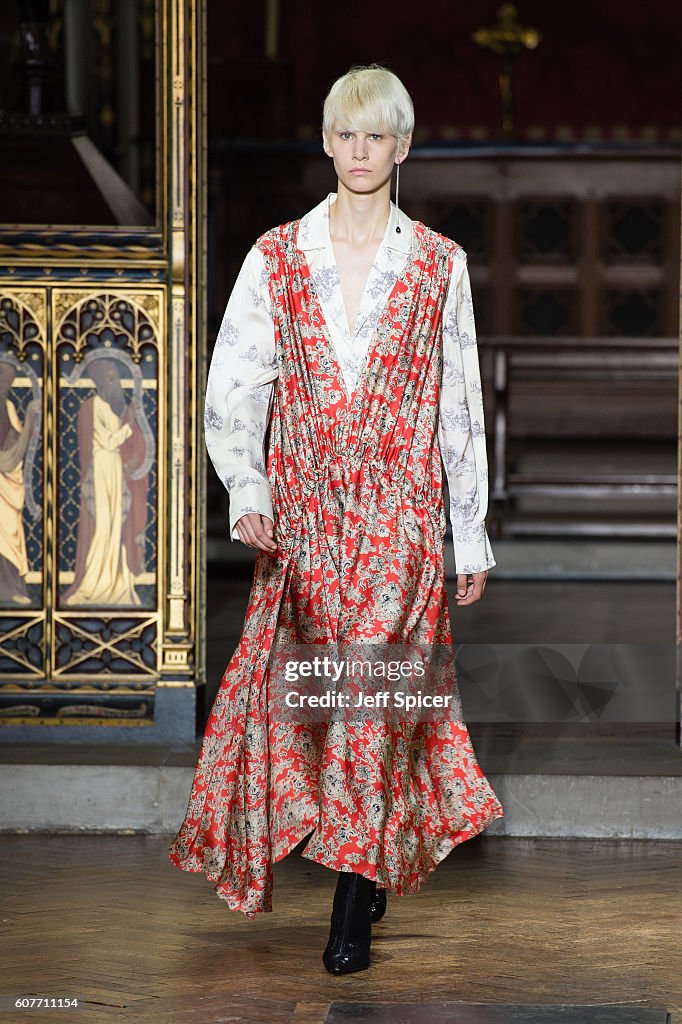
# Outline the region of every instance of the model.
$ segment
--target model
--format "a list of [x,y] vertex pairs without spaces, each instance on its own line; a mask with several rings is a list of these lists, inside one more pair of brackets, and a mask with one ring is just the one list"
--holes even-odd
[[326,721],[294,720],[271,714],[269,660],[275,644],[317,645],[310,650],[336,650],[339,643],[452,645],[443,557],[446,517],[443,499],[443,466],[447,475],[457,577],[457,605],[479,601],[494,560],[485,526],[488,477],[481,387],[467,258],[461,246],[409,217],[390,199],[393,176],[408,155],[414,125],[413,102],[399,79],[384,67],[354,68],[334,83],[323,107],[323,146],[338,175],[337,189],[302,218],[266,232],[249,251],[229,300],[210,365],[205,408],[206,443],[211,459],[230,496],[230,536],[258,550],[243,633],[227,668],[207,723],[185,818],[168,852],[179,869],[204,872],[229,907],[250,917],[272,909],[272,866],[309,835],[301,855],[338,872],[324,965],[332,974],[362,970],[370,965],[371,924],[385,915],[387,890],[397,896],[417,892],[431,871],[458,844],[480,833],[504,811],[479,766],[463,719],[395,723],[379,714],[360,722],[338,715]]

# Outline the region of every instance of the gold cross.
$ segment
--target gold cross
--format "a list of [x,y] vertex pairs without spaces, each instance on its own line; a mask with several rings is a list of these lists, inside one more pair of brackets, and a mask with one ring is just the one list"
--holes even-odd
[[502,105],[502,129],[504,137],[511,137],[513,132],[512,74],[514,58],[525,49],[534,50],[542,38],[535,28],[520,25],[516,7],[510,3],[504,3],[497,10],[498,22],[490,28],[481,27],[474,32],[472,37],[475,43],[481,47],[491,50],[500,57],[502,66],[499,76],[499,82]]

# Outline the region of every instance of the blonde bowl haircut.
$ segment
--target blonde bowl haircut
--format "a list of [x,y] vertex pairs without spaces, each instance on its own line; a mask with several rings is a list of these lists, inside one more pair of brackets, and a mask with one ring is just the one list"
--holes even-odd
[[370,133],[379,131],[397,137],[399,152],[404,150],[414,129],[414,110],[411,98],[405,87],[397,76],[386,68],[376,64],[367,66],[355,66],[334,82],[324,102],[322,127],[325,138],[330,141],[335,124],[351,130],[364,131]]

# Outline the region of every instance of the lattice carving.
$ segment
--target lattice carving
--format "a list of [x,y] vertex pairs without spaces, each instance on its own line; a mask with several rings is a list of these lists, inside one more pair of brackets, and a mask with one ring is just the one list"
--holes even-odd
[[90,677],[107,675],[124,676],[156,675],[157,659],[157,616],[149,616],[145,618],[127,617],[107,619],[103,617],[88,617],[74,618],[57,615],[55,625],[55,677],[80,675]]
[[553,199],[542,201],[523,201],[518,204],[517,255],[518,260],[523,263],[549,263],[561,265],[569,265],[575,262],[577,255],[577,204],[572,200]]
[[33,677],[44,677],[45,638],[44,631],[44,619],[43,614],[29,618],[21,618],[3,617],[0,638],[0,674]]
[[611,201],[604,205],[603,258],[608,264],[621,263],[648,263],[659,265],[663,263],[665,252],[665,220],[666,204],[661,201],[636,199],[629,201]]
[[611,336],[650,337],[659,337],[662,333],[661,312],[663,304],[660,292],[656,289],[607,289],[603,297],[603,333]]
[[466,250],[470,263],[482,263],[488,260],[492,249],[491,224],[493,209],[492,204],[479,200],[471,199],[460,203],[447,202],[429,204],[430,210],[425,215],[426,222],[439,232],[459,243]]
[[521,334],[552,336],[569,336],[577,333],[576,315],[577,299],[572,289],[546,287],[541,289],[523,288],[519,289],[519,320],[516,333]]

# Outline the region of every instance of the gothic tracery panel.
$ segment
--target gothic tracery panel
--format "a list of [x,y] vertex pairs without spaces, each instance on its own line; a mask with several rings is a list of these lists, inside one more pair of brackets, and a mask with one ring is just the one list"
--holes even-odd
[[43,411],[46,326],[46,294],[43,290],[30,291],[4,289],[0,295],[0,608],[38,608],[42,606],[44,567],[43,506]]
[[60,607],[156,607],[158,472],[158,343],[160,298],[146,295],[65,292],[55,295],[58,374],[57,398],[60,441],[58,467],[58,602]]
[[[160,457],[160,340],[163,292],[57,290],[53,296],[56,358],[56,416],[59,444],[56,459],[56,559],[54,675],[146,675],[158,673],[156,616],[150,619],[158,604],[158,584]],[[97,609],[97,615],[83,616],[88,609]],[[102,617],[103,609],[110,609],[112,616]]]

